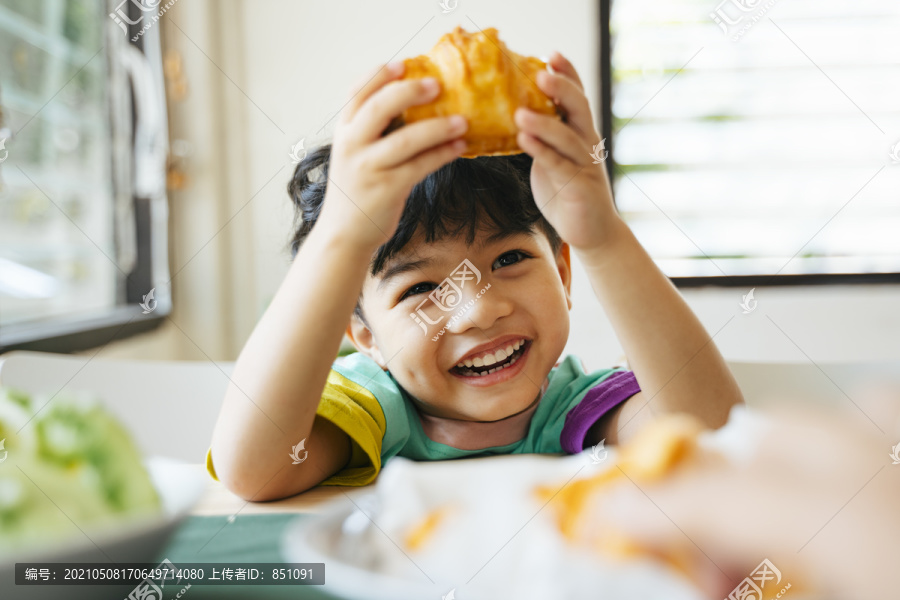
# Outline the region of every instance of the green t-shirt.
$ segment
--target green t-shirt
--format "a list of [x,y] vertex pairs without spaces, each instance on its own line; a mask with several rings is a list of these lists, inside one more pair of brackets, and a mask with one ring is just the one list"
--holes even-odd
[[[328,378],[316,414],[332,422],[350,437],[352,450],[349,465],[320,484],[361,486],[373,481],[384,464],[395,455],[420,461],[506,454],[538,453],[542,454],[577,453],[583,450],[588,429],[607,412],[640,390],[633,373],[623,368],[603,369],[587,374],[579,358],[569,355],[550,370],[545,390],[533,414],[525,438],[510,444],[475,450],[462,450],[430,439],[425,433],[418,412],[409,395],[397,382],[389,371],[385,371],[373,360],[358,352],[335,360]],[[211,476],[216,477],[210,452],[207,452],[207,468]]]

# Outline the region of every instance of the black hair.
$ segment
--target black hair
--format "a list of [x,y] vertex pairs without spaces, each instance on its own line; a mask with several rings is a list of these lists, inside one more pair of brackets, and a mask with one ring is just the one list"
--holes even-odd
[[[398,225],[392,237],[377,249],[370,264],[371,275],[375,276],[382,271],[388,261],[402,250],[419,231],[423,234],[426,244],[466,233],[466,244],[472,244],[480,228],[490,232],[529,233],[539,230],[545,234],[555,255],[559,252],[562,240],[535,204],[530,185],[531,155],[522,153],[514,155],[458,158],[434,171],[414,186],[408,197]],[[288,192],[294,204],[295,214],[293,233],[290,244],[291,254],[293,258],[317,221],[325,198],[331,145],[327,144],[313,150],[298,164],[288,185]],[[365,323],[359,301],[353,312]]]

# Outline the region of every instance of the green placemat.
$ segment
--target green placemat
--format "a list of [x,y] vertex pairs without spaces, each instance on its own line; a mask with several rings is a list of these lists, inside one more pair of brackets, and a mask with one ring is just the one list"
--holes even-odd
[[[309,514],[238,515],[230,524],[227,516],[201,516],[189,517],[177,531],[159,557],[158,562],[166,558],[176,565],[183,562],[283,562],[280,552],[281,539],[288,524],[294,520],[312,518]],[[326,593],[328,574],[326,563],[326,586],[298,585],[287,586],[265,585],[194,585],[183,596],[184,600],[195,600],[203,598],[301,598],[333,600],[338,597]]]

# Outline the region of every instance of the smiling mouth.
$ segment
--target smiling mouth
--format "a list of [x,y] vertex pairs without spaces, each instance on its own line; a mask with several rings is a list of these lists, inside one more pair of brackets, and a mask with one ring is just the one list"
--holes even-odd
[[473,366],[469,367],[465,366],[463,367],[455,366],[449,372],[465,377],[481,377],[510,367],[517,362],[531,344],[532,340],[527,340],[521,346],[510,355],[503,360],[494,364],[480,367]]

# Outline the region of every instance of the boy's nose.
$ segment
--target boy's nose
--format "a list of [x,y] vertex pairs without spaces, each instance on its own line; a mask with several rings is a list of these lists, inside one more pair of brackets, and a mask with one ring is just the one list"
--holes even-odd
[[451,314],[447,329],[454,333],[462,333],[474,328],[485,330],[490,329],[497,320],[510,314],[514,308],[511,300],[503,297],[498,290],[493,293],[489,283],[483,286],[476,288],[469,293],[464,293],[460,307]]

